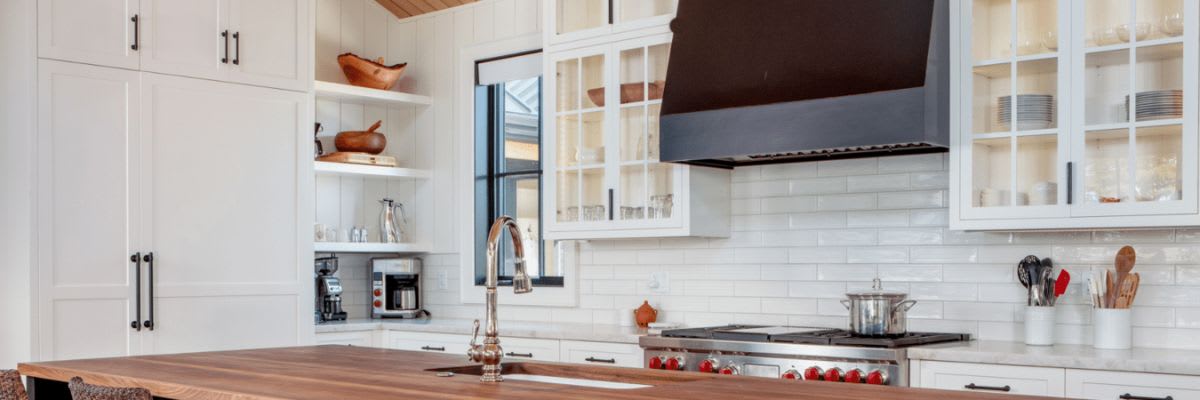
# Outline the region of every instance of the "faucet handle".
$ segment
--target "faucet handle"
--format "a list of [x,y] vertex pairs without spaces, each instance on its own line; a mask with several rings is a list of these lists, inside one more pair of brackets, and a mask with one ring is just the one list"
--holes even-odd
[[471,339],[467,353],[469,361],[476,361],[478,344],[477,346],[477,339],[479,331],[480,325],[480,321],[476,318],[473,323],[474,328],[473,331],[474,331]]

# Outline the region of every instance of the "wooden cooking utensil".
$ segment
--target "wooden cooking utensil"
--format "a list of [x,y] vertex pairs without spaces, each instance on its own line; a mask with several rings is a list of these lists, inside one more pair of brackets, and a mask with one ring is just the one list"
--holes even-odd
[[1108,294],[1110,298],[1109,300],[1110,304],[1115,304],[1117,295],[1119,290],[1123,289],[1125,280],[1133,268],[1136,261],[1136,251],[1130,246],[1124,246],[1118,252],[1115,259],[1116,273],[1116,281],[1113,287],[1119,289],[1116,291],[1110,291]]

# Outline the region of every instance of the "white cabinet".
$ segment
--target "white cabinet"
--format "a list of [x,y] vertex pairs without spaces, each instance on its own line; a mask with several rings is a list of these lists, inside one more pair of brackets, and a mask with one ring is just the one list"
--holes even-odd
[[952,42],[952,146],[951,229],[985,230],[1145,227],[1200,224],[1198,178],[1197,107],[1190,102],[1197,90],[1197,22],[1200,6],[1195,2],[1144,0],[1086,1],[1082,0],[976,0],[953,3],[952,24],[956,28]]
[[675,14],[678,0],[545,0],[544,7],[545,13],[544,26],[546,42],[554,44],[599,37],[611,34],[655,27],[660,27],[664,30]]
[[1079,370],[1066,370],[1066,397],[1074,398],[1110,400],[1133,399],[1174,399],[1179,400],[1200,398],[1200,377],[1194,376]]
[[698,236],[717,237],[728,236],[730,220],[730,170],[659,163],[658,126],[670,47],[670,35],[654,35],[641,38],[551,53],[545,56],[545,93],[551,94],[544,115],[546,173],[544,177],[543,206],[546,239],[579,239]]
[[139,62],[137,26],[140,22],[138,0],[38,0],[38,49],[39,57],[132,69],[138,69]]
[[135,265],[128,259],[143,247],[138,223],[142,188],[138,180],[141,138],[139,127],[139,81],[137,72],[42,60],[39,64],[39,103],[37,188],[38,208],[37,266],[39,286],[36,299],[39,346],[33,353],[43,359],[66,359],[123,356],[140,352],[140,336],[129,324],[137,319]]
[[362,332],[338,332],[316,333],[315,345],[342,345],[364,347],[381,347],[377,338],[377,331],[364,331]]
[[310,8],[308,0],[198,0],[192,1],[148,0],[82,0],[39,0],[39,57],[69,61],[301,91],[306,91],[311,85],[311,57]]
[[45,60],[40,61],[38,203],[46,205],[38,214],[38,318],[39,356],[42,360],[299,345],[312,313],[308,292],[308,235],[298,234],[300,171],[308,164],[306,95],[301,93]]
[[[384,347],[398,350],[421,351],[459,355],[465,356],[469,348],[471,337],[467,335],[445,334],[439,333],[396,331],[385,331]],[[507,338],[501,338],[502,346]]]
[[921,361],[919,387],[926,388],[1010,394],[1048,396],[1064,396],[1064,370],[1060,368],[1049,368],[958,363],[927,361]]
[[595,342],[563,340],[559,343],[561,351],[560,361],[581,364],[638,368],[643,366],[643,351],[637,344]]
[[501,346],[504,351],[505,360],[509,362],[518,362],[524,360],[546,361],[553,362],[560,361],[560,343],[556,340],[504,337],[501,341]]

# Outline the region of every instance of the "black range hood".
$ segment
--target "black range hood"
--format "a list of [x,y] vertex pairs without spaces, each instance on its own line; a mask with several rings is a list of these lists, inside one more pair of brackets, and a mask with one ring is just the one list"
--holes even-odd
[[661,117],[661,160],[729,168],[740,165],[947,151],[949,144],[949,0],[681,0],[671,28],[674,32]]

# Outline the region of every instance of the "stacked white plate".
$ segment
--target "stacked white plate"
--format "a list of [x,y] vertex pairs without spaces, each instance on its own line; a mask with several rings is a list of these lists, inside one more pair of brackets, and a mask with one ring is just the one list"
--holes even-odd
[[[1030,130],[1047,129],[1053,127],[1054,119],[1055,104],[1053,95],[1037,94],[1021,94],[1017,96],[1016,118],[1017,130]],[[998,102],[997,119],[1001,130],[1009,130],[1013,111],[1011,96],[1000,96]]]
[[[1140,121],[1164,119],[1169,119],[1182,118],[1183,114],[1183,94],[1182,90],[1158,90],[1137,93],[1137,105],[1136,120]],[[1129,96],[1125,95],[1125,109],[1127,110],[1129,106]]]

